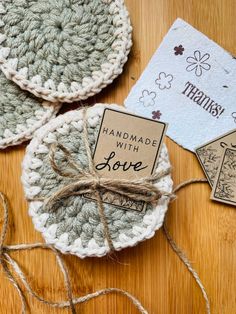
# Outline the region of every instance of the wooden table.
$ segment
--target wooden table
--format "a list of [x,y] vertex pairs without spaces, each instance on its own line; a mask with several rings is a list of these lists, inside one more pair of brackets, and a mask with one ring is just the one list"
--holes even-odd
[[[204,313],[205,305],[199,289],[184,266],[170,247],[162,231],[158,231],[155,237],[131,249],[127,249],[117,254],[120,264],[105,258],[90,258],[81,260],[73,256],[66,256],[65,261],[71,276],[74,294],[80,296],[105,287],[117,287],[127,290],[136,296],[152,314],[194,314]],[[174,239],[184,250],[198,272],[209,294],[213,314],[236,314],[236,299],[235,295],[236,285],[236,212],[234,208],[209,201],[210,189],[207,184],[198,184],[186,188],[179,193],[178,200],[172,203],[169,209],[167,222]],[[110,86],[97,96],[91,99],[89,103],[102,102],[122,104],[130,89],[134,85],[174,20],[178,17],[183,18],[232,53],[236,55],[236,0],[126,0],[133,26],[133,38],[134,44],[123,74]],[[11,205],[10,225],[11,231],[7,239],[9,243],[33,242],[42,241],[41,235],[34,230],[32,222],[27,213],[27,204],[24,197],[20,179],[21,173],[21,164],[25,150],[25,146],[5,150],[0,152],[0,190],[7,194]],[[16,253],[12,254],[26,272],[35,290],[47,299],[58,300],[66,299],[62,277],[56,265],[54,256],[49,252],[40,250],[36,251]],[[173,176],[175,184],[190,178],[204,177],[195,155],[183,149],[170,140],[166,139],[173,168]],[[138,313],[130,301],[122,296],[113,294],[100,297],[85,304],[77,306],[78,313],[91,314],[127,314]],[[20,302],[14,289],[0,269],[0,314],[20,313]],[[26,297],[33,314],[49,313],[70,313],[66,310],[52,309],[36,301],[30,297]]]

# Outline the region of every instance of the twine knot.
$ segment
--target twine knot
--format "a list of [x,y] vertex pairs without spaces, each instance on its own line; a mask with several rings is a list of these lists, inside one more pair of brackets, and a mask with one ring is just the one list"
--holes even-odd
[[94,191],[98,189],[98,187],[99,189],[101,185],[101,181],[99,177],[95,178],[94,179],[94,180],[92,184],[92,188]]

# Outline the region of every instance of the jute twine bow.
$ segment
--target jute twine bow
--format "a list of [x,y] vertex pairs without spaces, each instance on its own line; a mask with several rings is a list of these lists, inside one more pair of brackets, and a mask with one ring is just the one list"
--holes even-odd
[[[107,191],[124,196],[134,201],[141,201],[147,203],[152,203],[154,206],[162,196],[175,197],[171,193],[163,192],[158,189],[153,183],[159,180],[170,173],[170,167],[168,169],[144,178],[131,180],[119,179],[112,179],[100,177],[95,167],[89,142],[88,137],[86,111],[86,107],[83,110],[83,130],[82,135],[88,161],[88,169],[83,169],[79,163],[73,158],[69,150],[60,143],[54,143],[50,146],[49,159],[52,169],[59,175],[66,178],[70,178],[70,181],[60,188],[48,198],[43,198],[37,197],[29,200],[37,200],[44,201],[44,205],[48,211],[52,211],[56,210],[56,205],[64,199],[73,196],[84,195],[88,193],[93,195],[95,198],[97,203],[100,219],[103,225],[105,238],[107,241],[110,251],[114,252],[114,248],[111,235],[109,229],[106,216],[104,212],[104,206],[101,195],[102,191]],[[55,154],[59,149],[64,155],[66,162],[66,166],[59,166],[56,161]]]

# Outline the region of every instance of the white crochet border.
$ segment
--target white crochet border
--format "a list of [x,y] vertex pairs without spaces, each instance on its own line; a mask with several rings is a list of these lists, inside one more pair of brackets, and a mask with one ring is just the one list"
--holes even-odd
[[[33,123],[28,124],[24,125],[25,130],[21,131],[17,131],[14,135],[10,130],[8,131],[13,134],[0,140],[0,149],[4,149],[10,146],[12,146],[20,144],[32,138],[35,131],[41,127],[45,124],[51,119],[54,118],[61,107],[60,103],[54,104],[50,103],[50,102],[45,101],[41,103],[43,108],[47,110],[45,111],[42,110],[43,113],[40,119],[33,117],[31,119],[36,121]],[[17,122],[16,120],[16,124],[17,126]],[[38,119],[37,121],[35,120]]]
[[[52,143],[56,141],[56,136],[52,133],[56,130],[61,133],[67,134],[69,129],[67,124],[71,124],[75,127],[82,131],[82,110],[77,111],[71,111],[59,116],[51,121],[36,132],[33,139],[27,148],[25,157],[22,166],[23,170],[22,175],[22,181],[26,197],[31,199],[39,194],[41,190],[40,186],[35,185],[38,179],[39,174],[36,169],[42,165],[42,161],[35,156],[35,152],[47,152],[48,148],[44,143]],[[94,239],[90,240],[88,247],[83,249],[80,238],[76,239],[72,245],[68,245],[67,241],[68,237],[67,233],[62,234],[59,239],[56,236],[57,225],[53,224],[47,229],[45,225],[49,215],[46,213],[39,215],[38,211],[44,202],[36,201],[29,202],[29,214],[32,218],[36,230],[41,232],[46,242],[52,244],[63,253],[68,253],[73,254],[81,258],[88,256],[96,256],[100,257],[106,255],[109,251],[109,247],[106,240],[103,247],[99,247],[96,243]],[[169,198],[163,196],[159,201],[157,206],[153,211],[151,215],[146,214],[143,220],[147,227],[143,228],[134,225],[132,232],[134,237],[130,238],[123,234],[119,235],[119,241],[112,243],[117,251],[127,247],[131,247],[135,245],[139,242],[154,236],[156,230],[162,226],[165,214],[168,208]],[[97,104],[87,110],[87,114],[88,124],[92,125],[98,121],[98,116],[101,117],[105,107],[126,111],[126,109],[117,105]],[[170,174],[160,180],[157,185],[161,190],[171,193],[173,184]],[[168,152],[164,144],[160,155],[164,156],[160,160],[164,170],[170,167]],[[163,170],[158,166],[158,170]]]
[[[56,88],[53,81],[49,79],[42,87],[41,78],[39,74],[29,80],[27,77],[28,67],[17,70],[18,59],[7,58],[10,52],[10,47],[3,47],[1,44],[5,41],[6,37],[4,34],[0,34],[0,67],[7,78],[13,81],[23,89],[28,91],[39,97],[52,102],[65,102],[70,103],[79,100],[83,100],[98,93],[115,79],[118,75],[122,73],[123,67],[127,60],[130,49],[132,45],[131,35],[132,29],[128,12],[124,4],[124,0],[101,0],[104,2],[110,4],[110,13],[116,15],[114,19],[115,26],[117,27],[117,33],[118,37],[112,45],[114,51],[107,58],[107,62],[101,65],[101,70],[92,72],[92,77],[84,77],[81,84],[74,82],[72,82],[69,92],[62,81]],[[5,0],[0,0],[0,27],[4,26],[4,23],[1,17],[5,12],[4,4]]]

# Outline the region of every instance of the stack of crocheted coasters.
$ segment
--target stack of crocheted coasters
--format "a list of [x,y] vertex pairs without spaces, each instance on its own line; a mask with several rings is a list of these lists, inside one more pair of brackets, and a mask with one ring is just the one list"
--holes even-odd
[[[37,131],[27,149],[23,164],[22,180],[26,196],[30,200],[29,207],[29,213],[32,217],[36,229],[42,233],[46,241],[52,244],[64,253],[74,254],[82,258],[88,256],[102,256],[108,253],[110,248],[104,236],[104,228],[99,215],[97,202],[78,195],[69,196],[60,200],[55,211],[50,211],[43,201],[69,182],[67,176],[63,176],[54,171],[50,162],[49,153],[52,143],[58,143],[64,146],[70,153],[72,158],[80,164],[84,169],[88,169],[88,163],[83,136],[83,117],[82,110],[76,110],[57,117]],[[116,250],[135,245],[139,242],[152,237],[157,229],[161,228],[168,205],[169,196],[161,196],[156,207],[148,203],[146,210],[141,212],[133,210],[128,210],[109,204],[104,204],[106,218],[113,245]],[[90,147],[93,152],[104,109],[107,105],[98,104],[86,110],[86,114],[88,137]],[[158,173],[167,170],[170,166],[167,148],[163,145],[156,170]],[[172,181],[170,175],[164,175],[156,184],[159,190],[167,194],[172,191]],[[65,159],[65,155],[58,151],[56,155],[56,163],[68,172],[74,169],[67,169],[68,163]],[[109,105],[109,108],[126,110],[116,105]]]
[[[121,73],[131,46],[131,30],[130,21],[123,0],[95,0],[91,1],[85,0],[29,0],[9,0],[0,2],[0,68],[9,81],[0,73],[0,112],[1,116],[0,135],[0,148],[21,143],[25,140],[31,138],[34,131],[47,122],[56,114],[59,108],[59,103],[85,99],[97,93]],[[33,97],[30,93],[38,97]]]

